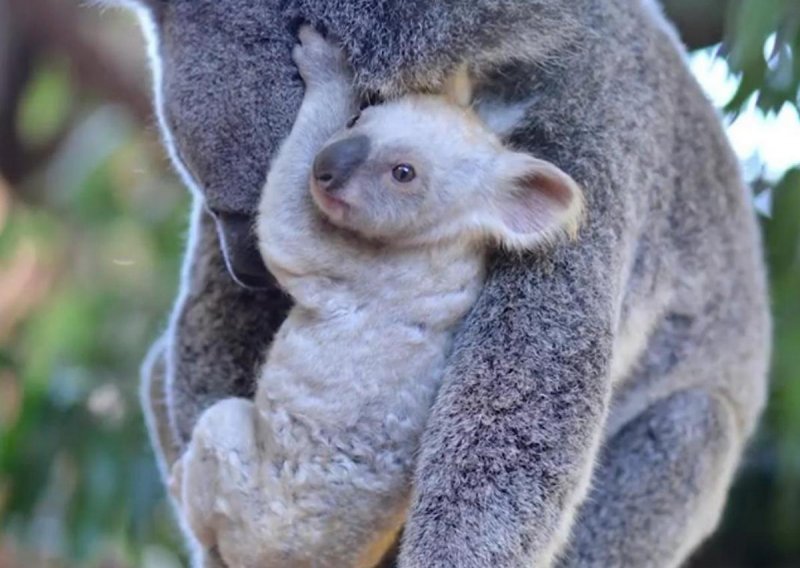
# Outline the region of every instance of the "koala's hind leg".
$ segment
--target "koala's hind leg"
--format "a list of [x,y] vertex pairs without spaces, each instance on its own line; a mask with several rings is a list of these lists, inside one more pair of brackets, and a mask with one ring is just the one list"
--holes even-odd
[[699,389],[678,392],[654,404],[615,435],[604,448],[594,475],[592,489],[580,509],[568,547],[558,565],[562,567],[582,567],[613,568],[617,567],[664,568],[675,566],[715,528],[720,516],[741,447],[740,437],[732,408],[723,398]]

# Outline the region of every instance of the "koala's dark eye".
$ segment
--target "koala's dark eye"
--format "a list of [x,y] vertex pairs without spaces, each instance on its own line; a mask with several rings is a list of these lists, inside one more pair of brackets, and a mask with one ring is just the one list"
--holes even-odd
[[411,165],[407,164],[401,164],[394,167],[392,171],[393,178],[400,183],[408,183],[415,179],[416,175],[415,169]]
[[360,112],[349,119],[346,125],[347,128],[353,128],[358,122],[361,116]]

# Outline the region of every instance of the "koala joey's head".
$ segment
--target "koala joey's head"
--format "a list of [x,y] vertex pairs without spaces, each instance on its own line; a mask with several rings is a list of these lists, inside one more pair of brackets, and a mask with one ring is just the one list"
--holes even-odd
[[[303,85],[289,56],[295,40],[287,18],[280,12],[282,3],[259,0],[97,0],[107,4],[122,4],[136,9],[147,36],[154,75],[155,100],[163,137],[172,159],[188,186],[201,197],[215,220],[229,272],[241,283],[256,287],[268,284],[269,278],[257,248],[253,229],[255,216],[271,156],[290,129],[303,95]],[[274,25],[285,20],[287,25]]]
[[520,250],[528,249],[565,231],[575,232],[582,210],[582,192],[572,178],[550,163],[504,147],[470,109],[445,96],[420,95],[406,97],[366,109],[348,123],[348,127],[330,139],[318,154],[313,165],[311,192],[318,207],[333,224],[372,239],[403,245],[422,245],[454,239],[476,242],[494,241],[509,249]]

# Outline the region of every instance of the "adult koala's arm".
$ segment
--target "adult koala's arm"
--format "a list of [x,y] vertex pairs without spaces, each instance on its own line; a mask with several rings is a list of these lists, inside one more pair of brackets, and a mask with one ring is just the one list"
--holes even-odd
[[634,117],[643,101],[628,101],[628,110],[619,105],[614,64],[600,50],[600,41],[584,37],[554,67],[515,66],[487,78],[492,91],[523,92],[533,103],[509,142],[553,161],[576,179],[587,195],[587,218],[577,242],[564,244],[541,255],[524,257],[497,255],[484,291],[458,338],[423,440],[414,483],[415,493],[398,563],[404,568],[549,566],[568,541],[577,508],[586,496],[604,429],[611,392],[611,360],[626,270],[636,237],[629,213],[635,209],[635,186],[630,183],[645,166],[646,153],[632,155],[623,150],[645,132],[623,127],[629,111]]

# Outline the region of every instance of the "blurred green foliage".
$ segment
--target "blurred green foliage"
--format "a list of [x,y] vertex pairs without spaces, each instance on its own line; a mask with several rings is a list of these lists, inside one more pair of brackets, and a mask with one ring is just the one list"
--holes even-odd
[[[176,290],[189,198],[167,165],[153,124],[141,125],[128,107],[84,86],[71,72],[65,53],[37,58],[15,119],[20,139],[33,149],[57,142],[57,150],[32,173],[12,184],[0,181],[0,568],[51,566],[177,566],[181,549],[147,440],[137,398],[138,368],[147,348],[165,322]],[[795,169],[776,184],[758,181],[759,190],[773,192],[774,216],[763,221],[775,317],[775,350],[770,408],[733,494],[722,528],[696,559],[696,566],[800,566],[800,222],[800,169]],[[725,110],[734,114],[755,96],[761,109],[775,111],[785,104],[797,105],[800,76],[800,4],[795,0],[744,0],[731,3],[725,45],[720,51],[740,79],[739,88]]]
[[79,89],[62,57],[39,60],[25,90],[16,121],[21,140],[33,147],[46,145],[67,126],[67,132],[57,151],[37,171],[14,187],[0,185],[0,521],[4,535],[0,540],[0,566],[102,566],[177,565],[177,541],[138,405],[138,367],[150,342],[164,324],[175,292],[184,241],[188,197],[167,166],[153,126],[142,129],[127,110]]
[[749,98],[755,94],[759,108],[768,112],[779,110],[785,104],[799,105],[797,96],[800,86],[800,3],[796,0],[741,0],[730,4],[727,16],[726,43],[725,56],[732,71],[740,76],[739,89],[726,107],[728,111],[735,112],[742,108]]

